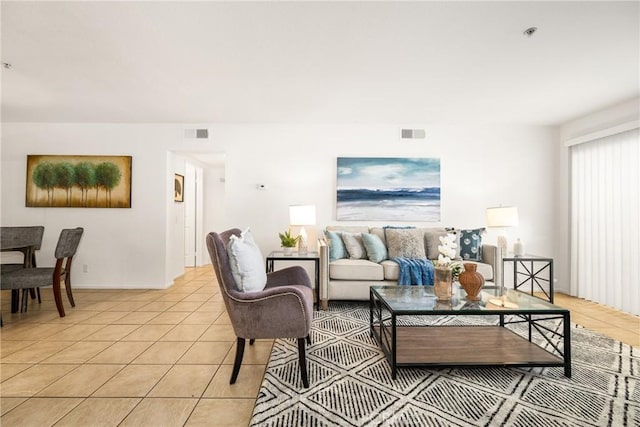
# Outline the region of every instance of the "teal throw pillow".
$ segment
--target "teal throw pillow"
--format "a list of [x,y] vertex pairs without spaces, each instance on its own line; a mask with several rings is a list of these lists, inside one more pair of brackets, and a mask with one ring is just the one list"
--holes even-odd
[[347,258],[348,255],[342,239],[340,233],[331,231],[325,231],[325,235],[328,240],[329,248],[329,255],[330,261]]
[[481,261],[482,257],[481,249],[482,247],[481,235],[485,231],[484,227],[479,229],[460,230],[460,246],[459,250],[460,256],[463,260]]
[[376,263],[380,263],[380,262],[388,259],[388,253],[386,248],[382,240],[378,235],[366,233],[362,233],[362,238],[366,251],[369,260]]

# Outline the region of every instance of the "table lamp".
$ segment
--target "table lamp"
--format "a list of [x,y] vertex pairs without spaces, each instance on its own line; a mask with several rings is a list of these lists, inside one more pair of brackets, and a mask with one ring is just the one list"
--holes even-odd
[[506,254],[507,248],[506,228],[510,227],[514,227],[518,225],[518,212],[517,207],[511,206],[504,207],[500,206],[501,207],[495,207],[487,208],[486,215],[487,226],[490,228],[498,228],[500,233],[497,240],[497,246],[502,250],[502,254]]
[[307,225],[315,225],[316,221],[316,212],[315,205],[293,205],[289,207],[290,225],[295,226],[300,226],[299,237],[300,237],[298,245],[299,245],[298,253],[301,255],[306,255],[308,251],[307,242],[307,235],[304,226]]

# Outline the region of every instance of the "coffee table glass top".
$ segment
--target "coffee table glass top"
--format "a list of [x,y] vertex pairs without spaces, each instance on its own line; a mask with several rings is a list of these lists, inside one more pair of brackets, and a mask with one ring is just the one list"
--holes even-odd
[[432,314],[436,313],[447,314],[493,314],[525,312],[554,313],[567,312],[564,308],[556,306],[544,300],[513,289],[506,289],[501,293],[494,287],[487,287],[482,290],[479,301],[467,301],[465,291],[454,284],[451,301],[437,301],[432,286],[371,286],[372,291],[393,311],[397,314]]

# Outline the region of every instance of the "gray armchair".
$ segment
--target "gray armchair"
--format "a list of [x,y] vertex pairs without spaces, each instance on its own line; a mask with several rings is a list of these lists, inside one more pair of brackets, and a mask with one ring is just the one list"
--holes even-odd
[[240,292],[232,273],[227,252],[227,246],[232,235],[240,236],[240,229],[231,229],[220,233],[210,232],[206,239],[207,246],[229,317],[237,337],[236,355],[230,385],[235,383],[241,366],[246,338],[252,345],[255,339],[286,338],[296,338],[298,342],[299,362],[302,381],[305,388],[309,387],[306,365],[306,354],[305,341],[310,342],[309,334],[313,315],[313,293],[309,277],[302,267],[295,266],[276,271],[268,274],[266,288],[261,292]]

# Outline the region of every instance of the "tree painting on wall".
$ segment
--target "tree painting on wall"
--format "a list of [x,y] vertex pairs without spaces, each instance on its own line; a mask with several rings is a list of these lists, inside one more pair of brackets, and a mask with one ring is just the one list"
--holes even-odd
[[416,221],[440,221],[440,160],[432,158],[390,158],[338,157],[337,162],[337,201],[336,208],[337,220]]
[[174,173],[174,201],[177,202],[184,202],[184,176],[176,173],[175,175]]
[[132,156],[38,155],[27,155],[26,195],[26,207],[76,207],[99,208],[131,208],[131,168]]

